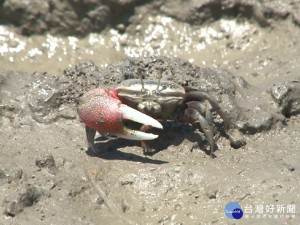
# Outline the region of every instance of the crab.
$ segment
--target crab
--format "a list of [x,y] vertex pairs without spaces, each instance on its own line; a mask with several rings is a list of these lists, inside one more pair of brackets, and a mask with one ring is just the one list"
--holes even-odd
[[[213,121],[210,109],[207,104],[207,101],[226,123],[226,116],[215,99],[206,93],[190,87],[185,87],[170,81],[161,81],[161,77],[157,80],[129,79],[124,81],[114,88],[97,88],[89,91],[82,96],[79,103],[78,112],[81,121],[85,123],[86,127],[86,134],[89,147],[98,155],[94,142],[96,131],[102,134],[109,134],[123,138],[128,139],[141,141],[145,156],[152,153],[152,149],[148,147],[146,140],[156,139],[158,135],[146,132],[152,128],[164,129],[160,122],[167,120],[176,121],[192,124],[199,123],[202,130],[210,146],[210,155],[212,156],[215,149]],[[140,130],[136,130],[132,129],[125,124],[127,120],[136,122],[142,124]]]

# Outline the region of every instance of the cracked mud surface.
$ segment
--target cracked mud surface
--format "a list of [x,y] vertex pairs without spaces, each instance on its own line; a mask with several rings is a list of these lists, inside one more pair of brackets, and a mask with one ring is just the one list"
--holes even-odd
[[[295,1],[263,1],[255,4],[250,1],[223,2],[218,4],[214,1],[188,1],[185,10],[179,10],[178,1],[150,1],[144,5],[137,1],[112,1],[104,6],[89,8],[95,4],[91,0],[86,9],[89,21],[111,19],[111,7],[124,6],[123,16],[137,4],[131,18],[124,21],[125,29],[121,31],[130,36],[120,44],[125,48],[120,53],[124,59],[115,63],[115,50],[98,56],[107,59],[108,65],[103,67],[93,58],[67,68],[68,63],[64,64],[64,71],[54,76],[53,61],[45,61],[45,69],[34,65],[44,58],[31,58],[37,62],[25,61],[24,68],[18,55],[5,54],[0,59],[4,66],[0,76],[0,213],[0,224],[200,224],[299,224],[300,144],[300,87],[299,62],[300,58],[299,27],[299,3]],[[106,87],[116,85],[123,80],[139,76],[136,72],[139,67],[145,68],[147,79],[158,79],[157,70],[163,70],[163,79],[194,87],[215,97],[229,118],[230,129],[224,126],[224,122],[217,114],[213,113],[216,130],[215,139],[217,147],[215,158],[211,159],[207,151],[208,145],[203,134],[197,128],[186,124],[166,122],[159,138],[151,143],[158,151],[152,156],[144,156],[139,142],[110,137],[97,137],[96,147],[101,151],[101,156],[97,158],[87,146],[83,125],[78,119],[76,111],[79,97],[92,88],[100,86]],[[247,205],[296,205],[295,218],[229,220],[224,213],[224,206],[231,201],[238,202],[243,208]],[[222,25],[224,18],[245,25],[244,36],[233,35],[225,36],[231,32],[224,30],[214,37],[213,41],[205,40],[206,48],[201,50],[195,44],[202,40],[198,32],[201,26],[215,28]],[[172,25],[179,29],[187,29],[190,39],[186,36],[184,41],[169,30],[169,39],[158,35],[147,44],[144,32],[150,27],[160,23],[158,15],[174,17]],[[32,20],[24,16],[19,32],[43,33],[45,29],[56,33],[64,26],[53,22],[49,16],[43,16],[47,8],[44,4],[39,23],[31,24]],[[74,26],[87,24],[84,32],[103,30],[102,23],[97,27],[89,27],[87,22],[74,21],[67,33],[71,32]],[[6,1],[0,10],[13,10],[13,1]],[[22,70],[16,71],[9,57],[14,57],[16,66]],[[112,26],[123,18],[113,18]],[[154,49],[165,49],[169,52],[164,54]],[[131,54],[148,57],[128,58]],[[56,14],[63,8],[57,5]],[[106,13],[93,14],[94,10]],[[187,22],[186,27],[182,27],[182,22]],[[174,51],[177,42],[179,51]],[[145,13],[144,19],[138,16]],[[75,51],[83,58],[84,54]],[[4,21],[4,13],[0,18]]]

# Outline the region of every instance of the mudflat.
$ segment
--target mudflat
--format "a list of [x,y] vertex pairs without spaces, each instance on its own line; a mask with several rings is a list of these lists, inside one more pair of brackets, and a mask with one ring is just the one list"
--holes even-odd
[[[0,7],[0,57],[0,148],[0,224],[216,224],[299,224],[300,194],[299,188],[300,136],[300,42],[299,15],[300,3],[296,1],[185,1],[129,1],[85,2],[33,1],[5,1]],[[223,119],[212,109],[215,131],[216,150],[212,159],[209,154],[209,145],[199,127],[174,121],[166,121],[158,139],[148,142],[157,151],[151,156],[144,156],[140,142],[108,136],[97,136],[96,145],[101,155],[97,157],[87,145],[84,126],[79,120],[77,113],[79,98],[90,89],[97,87],[114,87],[125,79],[139,78],[139,68],[145,69],[144,78],[155,80],[159,77],[158,71],[163,71],[163,79],[194,88],[207,93],[215,98],[228,117],[229,128],[225,126]],[[244,213],[243,218],[237,221],[227,218],[224,212],[225,207],[230,201],[239,203]]]

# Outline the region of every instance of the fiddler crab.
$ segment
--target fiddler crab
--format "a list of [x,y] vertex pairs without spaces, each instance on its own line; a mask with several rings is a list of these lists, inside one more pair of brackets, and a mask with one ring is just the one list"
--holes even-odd
[[[89,91],[82,96],[79,103],[78,113],[81,120],[86,126],[86,134],[89,146],[94,152],[98,155],[94,142],[96,131],[102,134],[109,134],[127,139],[141,141],[142,146],[145,154],[151,154],[151,150],[145,141],[154,139],[159,136],[145,131],[154,128],[163,129],[161,122],[166,120],[177,121],[192,124],[199,123],[210,146],[210,154],[213,155],[215,142],[214,141],[213,122],[211,112],[207,105],[207,101],[211,105],[226,123],[225,116],[218,103],[214,98],[206,93],[200,91],[189,87],[184,87],[170,81],[161,81],[162,75],[160,74],[159,80],[143,80],[142,75],[140,79],[131,79],[125,80],[116,87],[107,89],[97,88]],[[136,130],[129,128],[126,124],[125,120],[130,120],[142,124],[140,130]]]

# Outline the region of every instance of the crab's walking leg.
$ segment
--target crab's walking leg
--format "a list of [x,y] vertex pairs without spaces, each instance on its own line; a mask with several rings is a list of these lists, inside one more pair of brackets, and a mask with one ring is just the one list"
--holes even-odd
[[[212,119],[211,114],[209,110],[202,102],[194,101],[192,101],[187,103],[188,108],[185,111],[183,117],[183,121],[190,123],[200,122],[200,127],[201,127],[210,146],[210,155],[213,156],[215,142],[214,141],[214,134],[212,124]],[[203,114],[204,115],[206,116],[204,118]]]
[[96,155],[99,155],[98,151],[96,149],[94,142],[96,132],[97,131],[87,126],[85,126],[86,133],[88,144],[89,147],[93,150]]
[[214,148],[214,136],[212,127],[211,127],[206,119],[199,113],[198,116],[198,120],[203,131],[207,140],[210,145],[210,154],[211,158],[213,156]]
[[[141,140],[141,147],[142,145],[144,155],[152,155],[154,153],[154,149],[153,149],[150,147],[148,145],[146,140]],[[152,126],[148,125],[143,125],[140,129],[140,131],[145,132],[150,129],[153,128]]]
[[215,99],[211,96],[210,96],[206,93],[204,93],[200,91],[191,91],[185,94],[187,95],[184,97],[190,101],[203,101],[207,100],[215,111],[220,115],[224,122],[227,127],[229,127],[230,123],[230,118],[225,111],[222,110],[216,99]]

